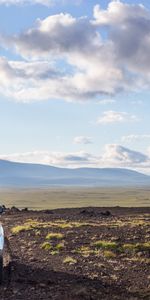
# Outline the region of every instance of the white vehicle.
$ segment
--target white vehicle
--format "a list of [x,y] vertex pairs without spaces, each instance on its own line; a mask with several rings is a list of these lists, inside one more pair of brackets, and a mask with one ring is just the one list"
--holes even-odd
[[0,223],[0,284],[2,282],[3,276],[3,256],[4,242],[4,231],[2,226]]

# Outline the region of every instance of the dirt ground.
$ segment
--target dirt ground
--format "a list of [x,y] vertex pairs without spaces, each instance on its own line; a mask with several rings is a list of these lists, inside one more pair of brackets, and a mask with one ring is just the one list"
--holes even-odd
[[58,300],[105,300],[116,299],[135,300],[137,299],[146,300],[150,299],[150,208],[94,208],[90,208],[50,210],[35,212],[37,211],[18,211],[16,208],[7,210],[1,217],[1,221],[4,227],[6,239],[4,258],[4,278],[3,283],[0,288],[0,299],[11,300],[27,299],[32,300],[45,300],[49,299]]

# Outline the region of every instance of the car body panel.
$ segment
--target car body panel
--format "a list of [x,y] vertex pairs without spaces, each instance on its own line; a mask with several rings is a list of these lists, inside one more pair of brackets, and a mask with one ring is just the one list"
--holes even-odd
[[4,246],[4,231],[2,226],[0,223],[0,254],[4,253],[3,252]]

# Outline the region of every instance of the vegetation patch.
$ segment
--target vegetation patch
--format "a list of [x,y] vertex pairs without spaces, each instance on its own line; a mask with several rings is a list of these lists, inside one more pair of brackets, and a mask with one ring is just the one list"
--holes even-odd
[[41,248],[45,250],[49,250],[53,248],[51,244],[48,242],[44,242],[41,246]]
[[52,222],[51,221],[47,222],[38,221],[37,219],[28,219],[23,225],[19,225],[12,228],[12,232],[16,234],[22,231],[29,230],[34,230],[32,229],[39,230],[42,228],[45,229],[45,228],[54,227],[62,229],[71,228],[78,228],[84,226],[100,226],[100,224],[89,223],[81,222],[68,222],[65,220],[59,220]]
[[107,241],[100,240],[95,242],[94,242],[93,246],[94,245],[96,249],[100,249],[111,250],[117,250],[118,246],[119,245],[115,242]]
[[126,244],[122,245],[122,249],[126,251],[132,252],[135,251],[133,252],[146,251],[150,251],[150,242],[146,242],[144,243],[128,244]]
[[51,227],[63,229],[74,228],[79,228],[84,226],[99,227],[106,226],[104,227],[114,228],[118,227],[120,228],[126,226],[136,227],[137,226],[149,226],[150,224],[150,222],[145,222],[145,221],[141,219],[131,220],[126,220],[126,222],[122,221],[123,220],[111,221],[112,222],[107,221],[107,223],[105,222],[69,222],[65,220],[57,220],[53,222],[52,221],[46,222],[39,221],[36,219],[28,219],[23,225],[19,225],[12,228],[12,232],[15,234],[17,234],[23,231],[27,231],[35,229],[36,230],[38,230],[48,228],[53,228]]
[[65,243],[58,243],[55,247],[55,249],[60,250],[61,250],[65,247],[64,244]]
[[56,243],[49,242],[45,241],[47,242],[44,242],[41,246],[42,249],[46,250],[50,250],[50,254],[53,255],[59,254],[59,250],[60,251],[65,247],[64,242],[63,240],[61,243],[54,244]]
[[64,248],[64,243],[59,243],[55,245],[53,245],[49,242],[44,242],[41,246],[42,249],[47,250],[51,250],[50,254],[54,255],[60,253],[58,252]]
[[150,242],[146,242],[144,243],[138,243],[137,245],[137,249],[140,251],[150,251]]
[[109,254],[114,256],[116,254],[111,251],[116,251],[121,253],[125,252],[136,253],[134,252],[150,251],[150,242],[140,243],[129,243],[123,244],[121,245],[115,242],[103,241],[99,240],[101,241],[97,241],[93,244],[97,250],[98,249],[107,250],[104,253],[104,254],[107,258],[109,255]]
[[46,237],[47,240],[56,239],[63,239],[64,237],[64,235],[60,233],[48,233]]
[[23,225],[19,225],[12,228],[11,231],[13,234],[19,234],[21,232],[33,230],[33,227],[31,225],[25,224]]
[[59,251],[57,250],[53,250],[49,253],[53,256],[59,254]]
[[65,264],[67,264],[72,265],[77,263],[77,260],[69,256],[67,257],[63,260],[64,265]]
[[71,227],[73,226],[69,223],[64,223],[66,222],[62,223],[57,223],[59,222],[56,223],[53,225],[61,229],[73,228]]
[[87,257],[91,254],[95,252],[92,250],[87,246],[81,246],[81,247],[75,250],[74,252],[80,254],[84,257]]
[[107,250],[105,250],[103,254],[106,258],[111,259],[116,257],[116,255],[113,251]]

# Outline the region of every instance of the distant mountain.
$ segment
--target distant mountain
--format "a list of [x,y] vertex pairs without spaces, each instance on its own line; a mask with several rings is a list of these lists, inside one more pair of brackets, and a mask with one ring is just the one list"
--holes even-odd
[[117,168],[81,168],[75,169],[59,168],[45,165],[24,163],[19,163],[1,160],[0,161],[0,187],[32,187],[55,186],[98,186],[102,187],[129,186],[141,186],[150,185],[150,176],[148,176],[132,170]]

